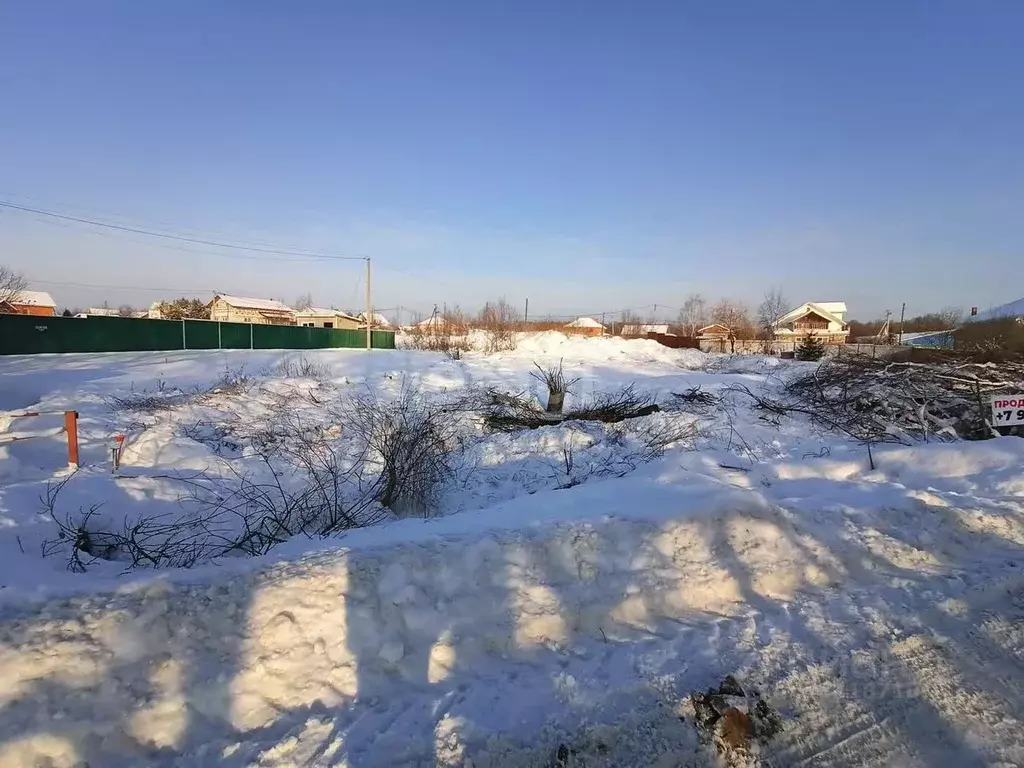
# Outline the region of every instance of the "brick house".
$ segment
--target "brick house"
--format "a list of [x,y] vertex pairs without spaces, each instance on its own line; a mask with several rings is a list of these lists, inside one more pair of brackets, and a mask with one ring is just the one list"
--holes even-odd
[[605,326],[591,317],[580,317],[562,326],[563,333],[588,336],[602,336],[605,332]]
[[23,314],[39,316],[56,316],[56,304],[49,293],[41,291],[30,291],[26,290],[19,292],[6,301],[0,303],[0,313],[9,314]]

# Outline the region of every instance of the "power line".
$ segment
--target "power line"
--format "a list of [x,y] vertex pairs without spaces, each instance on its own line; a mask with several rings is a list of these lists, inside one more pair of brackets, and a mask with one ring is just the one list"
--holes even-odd
[[[322,258],[286,258],[264,257],[242,253],[227,253],[205,249],[194,248],[169,242],[149,242],[136,238],[126,237],[116,232],[107,232],[99,230],[87,230],[87,234],[123,242],[138,244],[150,248],[158,248],[191,254],[216,256],[222,258],[263,262],[282,262],[291,264],[304,263],[316,263],[323,264],[326,260]],[[58,220],[31,215],[31,219],[50,225],[69,229],[75,225]]]
[[4,208],[92,226],[96,226],[119,231],[214,247],[270,254],[282,256],[293,256],[330,261],[335,260],[366,261],[366,257],[348,256],[343,255],[269,248],[233,243],[226,243],[218,241],[173,234],[135,227],[131,227],[93,219],[89,219],[37,208],[19,205],[8,201],[0,200],[0,208]]
[[132,290],[162,292],[185,293],[207,293],[212,292],[212,289],[183,288],[174,288],[164,287],[158,288],[138,286],[123,286],[85,283],[65,281],[39,280],[29,280],[32,284],[54,285],[72,287],[77,287],[110,290]]
[[[183,226],[160,219],[143,219],[123,214],[112,215],[87,207],[0,190],[0,200],[12,201],[16,204],[30,207],[35,206],[52,211],[69,212],[73,215],[107,221],[113,221],[120,224],[153,230],[172,232],[197,237],[205,237],[216,240],[234,240],[219,231],[201,229],[190,226]],[[276,248],[276,244],[265,240],[255,240],[247,235],[245,243],[267,248]],[[36,221],[46,221],[46,219],[36,217]],[[197,253],[210,253],[206,251],[193,251]]]

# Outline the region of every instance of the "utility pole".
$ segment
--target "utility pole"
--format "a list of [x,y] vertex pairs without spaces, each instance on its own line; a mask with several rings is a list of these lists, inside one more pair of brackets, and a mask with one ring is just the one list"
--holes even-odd
[[525,300],[524,321],[524,327],[528,323],[528,319],[529,301],[528,296]]
[[368,351],[372,349],[372,328],[373,314],[371,292],[371,261],[370,257],[366,257],[366,323],[367,327],[366,332],[366,348]]
[[903,302],[901,312],[900,326],[899,339],[899,344],[901,347],[903,338],[904,330],[904,322],[905,314],[906,302]]

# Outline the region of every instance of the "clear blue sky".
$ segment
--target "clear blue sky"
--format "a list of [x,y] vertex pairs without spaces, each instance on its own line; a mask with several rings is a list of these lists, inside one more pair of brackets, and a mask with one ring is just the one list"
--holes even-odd
[[[436,301],[473,307],[501,294],[518,303],[529,295],[532,312],[564,313],[681,302],[691,290],[756,303],[767,288],[778,285],[791,300],[847,300],[853,317],[868,318],[907,301],[912,314],[950,304],[988,306],[1024,295],[1024,4],[1017,2],[459,2],[0,2],[0,200],[178,232],[375,257],[375,305],[429,308]],[[0,211],[0,259],[36,279],[149,288],[218,290],[291,299],[310,290],[318,303],[358,304],[359,265],[240,260],[159,247],[143,236],[119,236]],[[156,291],[95,289],[39,283],[65,305],[99,301],[149,303]]]

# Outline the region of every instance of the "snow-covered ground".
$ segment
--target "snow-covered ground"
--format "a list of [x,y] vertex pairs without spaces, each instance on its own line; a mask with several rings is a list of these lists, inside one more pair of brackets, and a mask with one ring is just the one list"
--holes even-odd
[[[259,558],[221,557],[191,569],[126,569],[124,561],[96,560],[75,573],[40,497],[67,475],[63,434],[0,444],[0,766],[257,765],[261,766],[552,765],[558,746],[568,746],[570,766],[705,765],[712,759],[697,738],[685,697],[734,673],[782,712],[786,728],[760,755],[766,765],[1024,765],[1024,442],[1018,438],[875,448],[871,470],[866,449],[795,418],[766,422],[731,385],[770,390],[808,365],[754,357],[716,357],[639,340],[569,338],[551,332],[524,338],[515,352],[450,360],[438,354],[407,351],[209,352],[41,356],[0,358],[0,411],[78,409],[83,465],[58,495],[57,514],[71,518],[95,507],[94,519],[111,525],[182,512],[180,477],[200,471],[231,478],[253,466],[237,437],[270,426],[299,391],[307,420],[366,386],[388,396],[413,386],[426,398],[443,399],[490,387],[544,397],[529,371],[562,360],[583,399],[633,382],[667,406],[691,387],[726,395],[717,407],[674,407],[617,425],[571,423],[494,435],[467,421],[456,471],[442,492],[437,517],[399,520],[325,539],[296,536]],[[7,433],[54,432],[58,417],[0,423]],[[145,412],[111,406],[113,399],[143,395],[171,406]],[[110,472],[108,445],[117,432],[128,435],[122,471]],[[669,428],[685,436],[658,452],[649,437]],[[327,367],[314,378],[290,375],[300,358]],[[224,377],[242,369],[253,381],[234,389]],[[320,428],[344,441],[344,425],[318,423]]]

